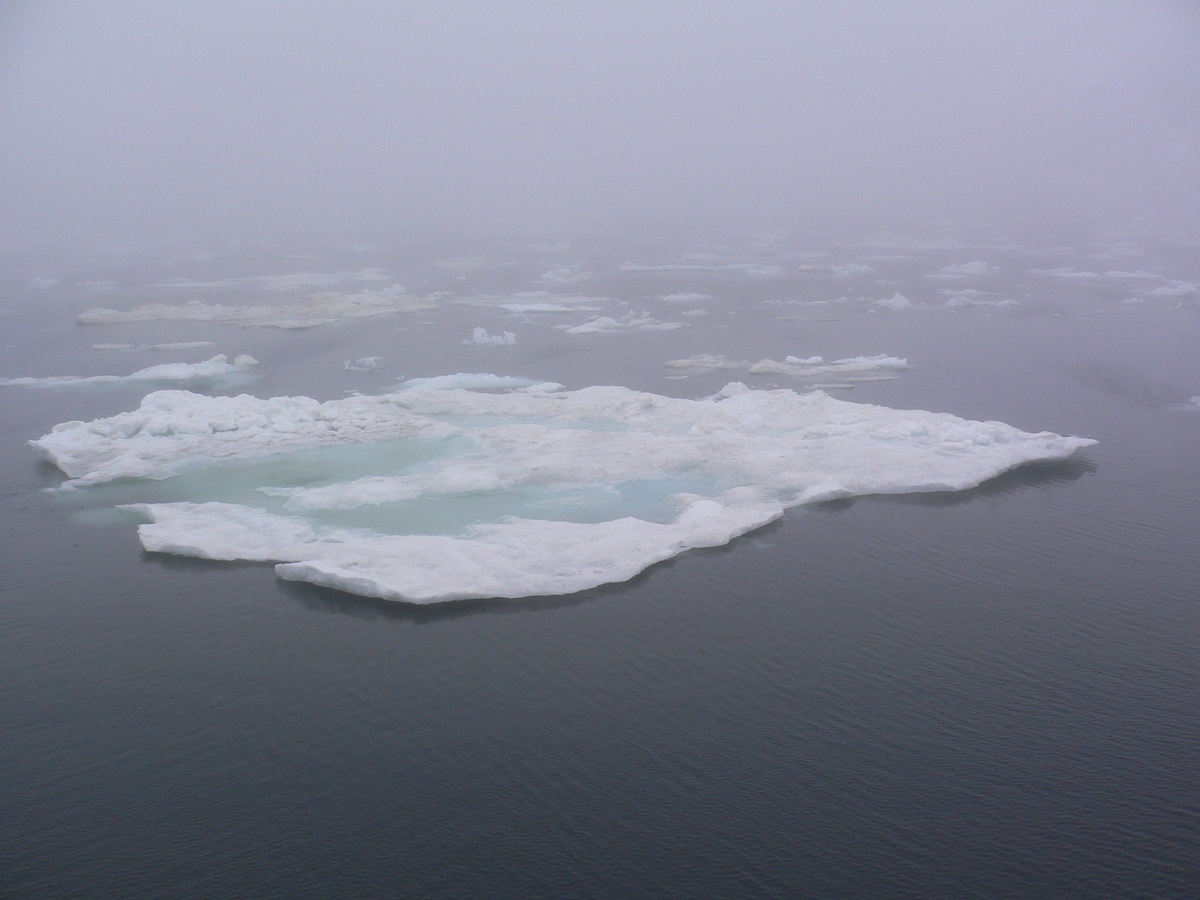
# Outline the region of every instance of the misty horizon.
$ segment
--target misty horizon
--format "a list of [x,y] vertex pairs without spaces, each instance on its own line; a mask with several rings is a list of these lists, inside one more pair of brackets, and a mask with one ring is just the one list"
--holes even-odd
[[859,4],[597,5],[462,3],[430,8],[359,4],[353,14],[323,3],[175,5],[77,2],[9,5],[0,15],[1,248],[60,242],[278,240],[313,234],[369,241],[422,233],[573,233],[738,228],[1117,227],[1194,229],[1200,221],[1200,77],[1192,64],[1200,41],[1200,13],[1191,3]]

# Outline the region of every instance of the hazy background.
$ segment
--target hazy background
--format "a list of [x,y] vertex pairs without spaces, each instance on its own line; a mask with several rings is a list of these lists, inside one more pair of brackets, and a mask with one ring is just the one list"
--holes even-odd
[[1190,2],[817,3],[487,2],[337,4],[302,0],[179,4],[132,2],[14,2],[0,7],[0,249],[47,241],[233,239],[312,233],[366,238],[425,230],[576,230],[666,227],[1045,223],[1193,227],[1200,210],[1200,6]]

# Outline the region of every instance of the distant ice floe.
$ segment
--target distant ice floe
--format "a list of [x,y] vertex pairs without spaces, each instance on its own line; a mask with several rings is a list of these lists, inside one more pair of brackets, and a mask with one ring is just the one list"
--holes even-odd
[[874,270],[870,265],[859,263],[837,265],[811,264],[798,265],[797,269],[804,272],[825,273],[841,277],[857,276],[871,274]]
[[344,369],[348,371],[370,371],[378,369],[382,365],[383,357],[379,356],[371,356],[356,359],[352,361],[347,359],[344,363]]
[[552,268],[538,277],[537,282],[552,284],[566,284],[577,283],[592,280],[593,272],[583,270],[581,265],[577,264],[571,266]]
[[465,339],[463,343],[469,345],[501,346],[517,344],[516,335],[512,332],[506,331],[499,335],[490,335],[484,327],[475,327],[471,337]]
[[125,311],[101,308],[89,309],[79,315],[76,320],[83,324],[117,324],[152,321],[180,321],[207,322],[288,329],[301,329],[337,323],[344,320],[432,309],[438,305],[434,299],[410,296],[398,284],[386,289],[348,294],[337,292],[322,292],[311,295],[302,302],[288,305],[262,305],[228,306],[220,304],[206,304],[195,301],[179,306],[154,303],[140,305]]
[[206,361],[194,364],[178,363],[161,364],[141,369],[127,375],[60,376],[0,378],[0,386],[49,387],[68,387],[88,385],[143,382],[187,382],[218,378],[244,373],[259,362],[250,355],[238,355],[231,364],[224,354],[219,354]]
[[995,299],[995,295],[973,289],[943,289],[938,292],[948,296],[944,305],[948,307],[983,307],[1002,308],[1018,306],[1019,302],[1011,298]]
[[330,287],[357,281],[386,281],[391,277],[384,270],[376,268],[366,268],[355,271],[342,271],[330,273],[317,273],[305,272],[282,275],[267,275],[242,278],[211,280],[207,281],[177,278],[147,285],[152,288],[189,290],[222,289],[249,286],[256,286],[266,290],[280,292],[308,289],[316,287]]
[[999,270],[999,266],[991,266],[985,262],[976,260],[964,263],[947,265],[937,272],[926,276],[932,278],[948,278],[953,279],[993,274]]
[[536,313],[554,313],[584,311],[600,311],[603,304],[616,302],[609,298],[574,295],[553,294],[548,291],[534,291],[500,295],[478,295],[455,301],[465,305],[492,308],[499,308],[508,312],[521,314]]
[[1170,284],[1151,289],[1143,292],[1143,296],[1152,297],[1179,298],[1181,297],[1200,295],[1200,283],[1196,283],[1180,281],[1175,281]]
[[908,309],[914,305],[909,299],[896,291],[891,298],[881,299],[874,301],[876,305],[886,309],[897,311]]
[[1103,277],[1101,273],[1086,271],[1080,271],[1070,267],[1059,267],[1048,269],[1030,269],[1031,274],[1043,275],[1060,278],[1075,279],[1098,279]]
[[460,390],[476,391],[497,390],[554,391],[563,389],[563,385],[553,382],[543,382],[516,376],[502,376],[489,373],[457,373],[459,374],[416,378],[408,380],[398,385],[398,390],[412,390],[435,391]]
[[456,256],[439,261],[434,264],[441,268],[452,269],[469,269],[480,268],[488,264],[489,260],[481,257],[461,256]]
[[686,323],[661,321],[652,317],[648,311],[644,311],[639,315],[631,312],[618,319],[606,316],[594,317],[582,324],[574,326],[555,326],[570,334],[610,333],[637,330],[651,330],[655,331],[672,330],[688,327]]
[[664,366],[679,369],[716,370],[743,370],[753,374],[775,374],[810,378],[827,375],[845,376],[855,380],[897,377],[897,373],[909,369],[906,359],[890,356],[885,354],[838,359],[828,362],[821,356],[803,358],[788,356],[781,362],[769,359],[752,362],[732,359],[723,355],[698,354],[691,357],[665,361]]
[[[67,422],[31,444],[81,487],[119,479],[178,479],[173,490],[191,494],[187,501],[129,505],[147,519],[138,534],[146,550],[212,559],[275,562],[277,575],[367,596],[413,603],[571,593],[627,578],[691,548],[717,546],[779,517],[788,506],[859,495],[967,489],[1023,463],[1064,458],[1095,441],[1043,432],[1033,435],[998,422],[974,422],[944,413],[898,410],[839,401],[821,392],[755,391],[733,382],[713,397],[692,401],[602,385],[569,392],[532,384],[502,393],[483,393],[431,380],[396,393],[319,402],[306,397],[210,397],[179,390],[150,393],[136,410],[89,422]],[[288,465],[250,465],[288,453]],[[257,473],[257,491],[245,488],[247,473]],[[482,376],[448,376],[457,386]],[[331,462],[339,460],[341,476],[328,476]]]
[[757,276],[772,276],[781,274],[782,270],[780,266],[754,263],[718,264],[687,263],[681,264],[643,265],[627,261],[619,266],[619,271],[624,272],[732,272]]
[[672,293],[674,294],[662,295],[659,299],[665,302],[680,304],[698,302],[703,302],[715,299],[712,295],[700,293]]
[[93,344],[91,349],[105,351],[176,351],[216,346],[215,342],[209,341],[185,341],[183,342],[172,342],[148,344],[110,343]]

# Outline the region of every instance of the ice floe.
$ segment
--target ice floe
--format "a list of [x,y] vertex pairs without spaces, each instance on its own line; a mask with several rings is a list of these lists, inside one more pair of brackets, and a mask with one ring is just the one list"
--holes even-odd
[[516,337],[513,332],[506,331],[499,335],[490,335],[484,327],[475,327],[471,336],[462,342],[467,345],[500,346],[513,345],[517,343]]
[[947,265],[937,272],[926,276],[932,278],[952,278],[952,279],[993,274],[999,269],[983,261],[977,260],[964,263]]
[[344,369],[348,371],[369,371],[377,369],[382,365],[383,357],[379,356],[370,356],[356,359],[344,361]]
[[663,301],[670,303],[683,303],[702,302],[714,299],[712,295],[700,293],[675,293],[664,295],[659,298]]
[[619,266],[619,271],[632,273],[637,272],[729,272],[760,276],[772,276],[781,274],[782,270],[779,266],[754,263],[712,264],[693,263],[677,264],[648,265],[638,264],[628,261]]
[[167,363],[144,368],[127,375],[59,376],[0,378],[0,386],[49,387],[71,387],[75,386],[143,382],[190,382],[214,379],[245,374],[249,368],[259,363],[254,357],[247,355],[238,355],[231,364],[224,354],[219,354],[206,361],[192,364],[182,363]]
[[875,301],[875,305],[888,309],[898,311],[904,310],[912,307],[912,303],[909,299],[896,291],[891,298],[881,299]]
[[883,354],[838,359],[828,362],[821,356],[802,358],[788,355],[782,362],[769,359],[752,362],[732,359],[723,355],[698,354],[688,358],[668,360],[664,365],[678,369],[697,369],[701,370],[738,369],[747,371],[753,374],[776,374],[806,377],[813,377],[831,374],[864,377],[895,377],[896,373],[909,368],[908,360]]
[[584,311],[598,311],[603,308],[599,304],[616,302],[608,298],[573,295],[560,295],[552,294],[548,291],[534,291],[503,295],[478,295],[461,299],[456,302],[471,306],[503,309],[508,312],[524,314],[531,313],[550,313]]
[[[868,494],[967,489],[1023,463],[1064,458],[1094,441],[1042,432],[1034,435],[998,422],[973,422],[945,413],[892,409],[837,400],[822,392],[756,391],[735,382],[705,400],[676,399],[621,387],[595,386],[572,392],[526,380],[476,374],[409,382],[407,391],[319,402],[306,397],[210,397],[179,390],[150,393],[136,410],[89,422],[67,422],[31,444],[81,487],[119,479],[166,479],[200,469],[186,501],[132,505],[147,521],[138,531],[145,549],[210,559],[275,561],[278,576],[370,596],[415,603],[568,593],[626,579],[690,548],[721,545],[803,503]],[[256,487],[229,503],[229,493],[255,459],[280,461],[260,467]],[[372,450],[330,474],[330,457],[305,457],[355,447]],[[507,391],[493,394],[462,388],[480,383]]]
[[104,351],[175,351],[216,346],[215,342],[209,341],[185,341],[181,342],[172,342],[148,344],[112,343],[101,343],[92,345],[92,349]]
[[652,317],[648,310],[638,314],[631,312],[618,319],[606,316],[593,317],[583,324],[572,326],[555,326],[570,334],[583,334],[608,333],[637,330],[650,330],[655,331],[672,330],[688,327],[686,323],[661,321]]
[[352,294],[336,292],[322,292],[310,295],[303,302],[286,305],[258,305],[228,306],[221,304],[206,304],[195,301],[179,306],[156,303],[143,304],[128,310],[93,308],[81,313],[76,319],[83,324],[114,324],[156,321],[188,321],[299,329],[331,324],[344,320],[431,309],[438,305],[435,299],[408,295],[398,284],[378,291],[364,291]]
[[151,284],[151,288],[189,290],[224,289],[252,285],[271,291],[284,292],[317,287],[331,287],[345,283],[359,281],[387,281],[390,277],[384,270],[376,268],[366,268],[355,271],[342,271],[330,273],[317,273],[305,272],[282,275],[266,275],[243,278],[211,280],[207,281],[177,278]]
[[592,280],[593,272],[583,270],[580,264],[569,266],[552,268],[538,277],[537,281],[542,283],[563,284],[577,283]]

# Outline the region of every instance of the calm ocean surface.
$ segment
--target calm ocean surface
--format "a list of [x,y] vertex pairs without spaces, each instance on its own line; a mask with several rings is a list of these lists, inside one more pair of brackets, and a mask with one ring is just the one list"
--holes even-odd
[[[24,445],[58,423],[130,410],[154,384],[1,389],[0,522],[0,897],[1199,897],[1200,887],[1200,401],[1200,246],[1162,239],[863,244],[774,236],[755,242],[422,243],[388,248],[229,250],[192,258],[168,253],[7,261],[0,377],[124,373],[155,364],[250,352],[261,361],[251,382],[224,391],[333,398],[419,376],[479,371],[703,397],[730,381],[808,389],[785,376],[665,369],[663,361],[708,352],[744,359],[894,354],[913,366],[896,380],[861,382],[837,396],[1095,438],[1100,443],[1063,463],[1026,466],[968,492],[862,499],[791,510],[781,521],[714,550],[689,552],[628,582],[565,597],[408,607],[277,580],[269,565],[219,564],[142,552],[118,485],[78,496],[47,494],[63,477]],[[73,317],[90,306],[127,309],[138,303],[294,303],[312,290],[374,290],[395,283],[438,298],[439,308],[294,331],[184,321],[79,327]],[[382,270],[388,280],[272,292],[256,276]],[[601,298],[592,312],[509,314],[496,304],[529,292]],[[554,326],[642,313],[690,327],[576,335]],[[212,347],[174,351],[92,349],[96,343],[214,342]],[[516,335],[514,346],[465,345],[475,326]],[[900,293],[912,305],[899,310],[874,302]],[[378,369],[345,367],[378,355]]]

